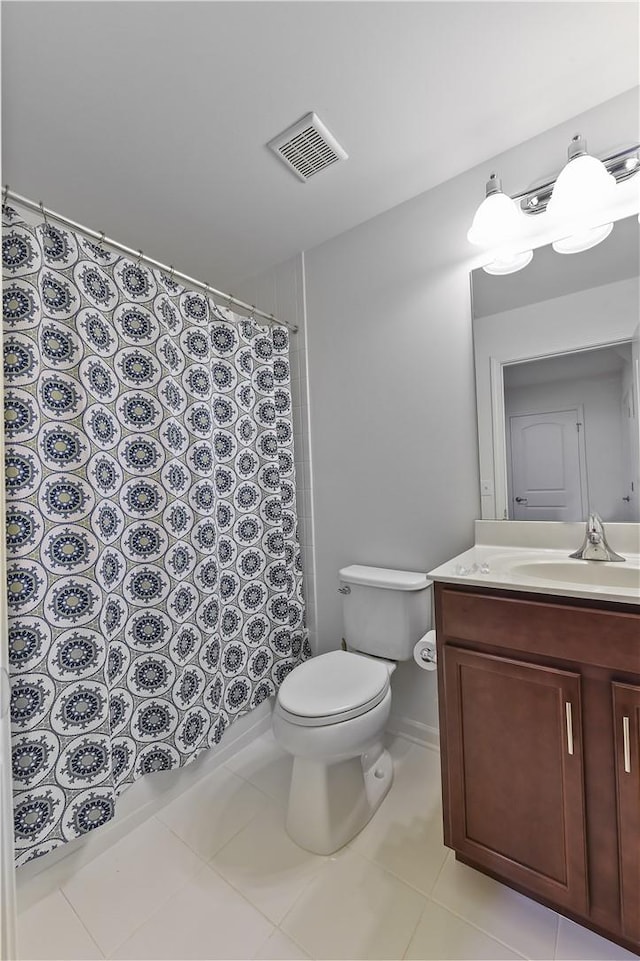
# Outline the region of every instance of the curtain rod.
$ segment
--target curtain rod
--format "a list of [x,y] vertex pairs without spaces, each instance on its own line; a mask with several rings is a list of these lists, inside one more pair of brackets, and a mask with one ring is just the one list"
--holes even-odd
[[103,231],[97,231],[77,223],[50,209],[43,206],[42,202],[35,202],[14,192],[7,185],[3,188],[2,199],[3,205],[9,198],[19,205],[42,215],[44,221],[49,218],[73,230],[99,242],[99,246],[108,246],[131,257],[138,263],[142,262],[157,269],[173,278],[179,279],[191,286],[201,289],[213,299],[227,300],[225,306],[229,308],[236,307],[247,311],[250,317],[257,315],[270,324],[285,326],[294,333],[298,332],[298,326],[279,320],[273,314],[269,314],[226,293],[215,289],[208,284],[191,277],[175,269],[170,265],[166,265],[147,256],[140,250],[136,251],[106,236]]

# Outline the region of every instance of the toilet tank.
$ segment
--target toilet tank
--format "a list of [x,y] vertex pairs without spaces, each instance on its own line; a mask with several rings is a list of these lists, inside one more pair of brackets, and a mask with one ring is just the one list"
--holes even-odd
[[340,587],[343,598],[343,616],[344,638],[349,649],[397,661],[409,660],[412,656],[414,644],[431,628],[431,583],[424,573],[393,570],[356,565],[352,565],[339,570]]

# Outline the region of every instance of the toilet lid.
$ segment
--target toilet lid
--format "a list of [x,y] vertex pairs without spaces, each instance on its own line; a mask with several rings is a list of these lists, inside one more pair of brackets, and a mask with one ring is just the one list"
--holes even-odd
[[389,687],[389,671],[386,663],[340,650],[326,653],[305,662],[287,676],[280,688],[278,699],[281,706],[288,713],[303,718],[329,718],[347,714],[352,716],[379,702]]

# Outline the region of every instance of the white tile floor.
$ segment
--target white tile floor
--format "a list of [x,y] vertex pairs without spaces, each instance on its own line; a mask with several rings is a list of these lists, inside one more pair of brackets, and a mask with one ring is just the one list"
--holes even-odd
[[290,762],[267,733],[114,845],[40,901],[21,884],[25,908],[20,914],[20,959],[185,959],[470,959],[629,959],[637,957],[457,862],[442,844],[438,753],[395,737],[390,745],[395,762],[395,784],[372,821],[350,845],[332,857],[315,856],[300,849],[287,837],[283,826]]

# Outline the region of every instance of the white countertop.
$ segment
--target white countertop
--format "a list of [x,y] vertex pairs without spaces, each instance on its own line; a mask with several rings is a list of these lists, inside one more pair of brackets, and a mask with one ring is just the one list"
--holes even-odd
[[[492,544],[480,543],[427,573],[432,580],[463,585],[574,597],[640,605],[640,554],[624,552],[625,562],[607,562],[570,559],[569,554],[581,545],[577,542],[570,547],[542,549],[538,546],[511,546],[511,531],[509,537],[497,536],[493,540],[506,540],[507,543]],[[620,579],[626,583],[615,583]]]

